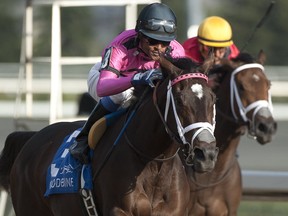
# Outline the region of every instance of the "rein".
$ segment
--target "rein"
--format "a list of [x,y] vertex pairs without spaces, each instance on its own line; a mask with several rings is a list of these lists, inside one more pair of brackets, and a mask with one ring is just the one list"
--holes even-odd
[[142,102],[146,95],[149,91],[150,88],[151,87],[147,86],[138,100],[135,105],[133,109],[121,130],[118,136],[114,142],[112,146],[105,156],[104,160],[100,166],[98,170],[96,170],[94,175],[93,176],[93,180],[96,178],[104,166],[108,159],[111,155],[114,149],[118,143],[123,134],[125,134],[125,131],[128,126],[130,123],[135,114]]
[[144,153],[142,152],[133,145],[130,141],[127,135],[127,133],[124,134],[124,135],[127,142],[130,148],[136,152],[136,153],[142,157],[143,157],[149,160],[155,160],[153,161],[163,162],[173,159],[178,153],[180,149],[181,148],[177,148],[176,152],[171,156],[169,157],[165,157],[165,155],[163,155],[163,158],[159,158],[162,156],[156,157],[158,158],[153,158],[149,156],[148,156]]

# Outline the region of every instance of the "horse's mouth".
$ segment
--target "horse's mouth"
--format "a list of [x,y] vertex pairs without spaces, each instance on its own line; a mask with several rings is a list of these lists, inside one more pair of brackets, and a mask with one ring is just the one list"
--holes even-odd
[[217,159],[219,150],[218,148],[209,149],[205,149],[195,148],[194,151],[193,168],[195,171],[200,173],[209,172],[213,170],[216,164]]
[[194,163],[193,170],[198,173],[203,173],[210,172],[214,169],[216,162],[217,161],[210,161],[209,163],[205,163],[197,161]]
[[277,128],[277,122],[276,122],[272,119],[262,119],[258,121],[257,122],[253,131],[252,128],[249,128],[249,133],[256,138],[257,142],[261,144],[262,145],[266,144],[272,141],[273,136],[276,134]]

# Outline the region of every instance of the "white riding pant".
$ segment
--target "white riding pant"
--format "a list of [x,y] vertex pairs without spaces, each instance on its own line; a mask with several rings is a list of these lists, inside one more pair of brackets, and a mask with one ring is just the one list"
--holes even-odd
[[[100,74],[99,70],[101,65],[101,63],[99,62],[95,64],[90,70],[87,81],[88,89],[89,94],[98,102],[100,101],[101,97],[98,96],[96,91],[99,78]],[[122,107],[126,108],[130,104],[129,102],[132,97],[134,88],[132,87],[120,93],[114,95],[108,96],[113,103],[118,107]],[[103,104],[104,106],[106,105],[104,104]]]

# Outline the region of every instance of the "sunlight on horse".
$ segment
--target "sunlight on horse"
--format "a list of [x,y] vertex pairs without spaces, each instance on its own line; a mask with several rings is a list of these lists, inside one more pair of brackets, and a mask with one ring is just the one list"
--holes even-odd
[[[189,182],[183,164],[192,166],[195,170],[202,172],[211,171],[215,166],[218,150],[213,132],[215,95],[208,86],[206,75],[188,59],[171,59],[172,63],[162,57],[161,62],[162,71],[165,78],[157,84],[154,90],[150,90],[143,100],[131,121],[127,126],[123,135],[119,138],[119,134],[131,114],[136,108],[132,105],[127,113],[120,117],[117,122],[111,125],[100,140],[95,149],[92,162],[93,182],[93,194],[99,215],[112,215],[116,216],[129,215],[168,215],[183,216],[188,215],[187,207],[191,199]],[[13,205],[17,216],[44,216],[81,215],[86,211],[78,193],[52,195],[44,198],[47,170],[57,150],[66,136],[83,126],[84,122],[60,122],[46,127],[16,145],[12,145],[13,141],[13,133],[6,141],[0,161],[0,183],[6,182],[6,187],[10,186]],[[184,146],[181,160],[178,154],[179,148]],[[141,93],[136,89],[138,99]],[[116,146],[114,140],[119,140]]]
[[257,62],[248,54],[241,53],[237,58],[231,61],[225,60],[222,65],[211,72],[219,75],[220,86],[214,90],[217,97],[216,109],[217,108],[215,135],[219,149],[219,153],[215,168],[212,172],[201,174],[194,172],[190,169],[188,174],[190,178],[191,191],[190,216],[235,216],[241,200],[242,192],[241,172],[237,157],[237,147],[239,144],[241,136],[245,134],[246,128],[249,136],[255,139],[261,144],[271,142],[273,136],[276,132],[277,126],[272,114],[271,100],[269,90],[270,86],[270,82],[265,75],[263,66],[264,62],[264,53],[260,52]]

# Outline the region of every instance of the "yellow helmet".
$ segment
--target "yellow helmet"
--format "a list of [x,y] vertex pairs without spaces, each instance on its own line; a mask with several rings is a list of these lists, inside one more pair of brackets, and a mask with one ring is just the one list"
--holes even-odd
[[212,16],[203,20],[198,29],[198,41],[205,45],[213,47],[227,47],[233,44],[232,37],[232,30],[230,24],[224,19],[220,17],[216,16]]

